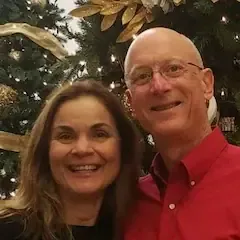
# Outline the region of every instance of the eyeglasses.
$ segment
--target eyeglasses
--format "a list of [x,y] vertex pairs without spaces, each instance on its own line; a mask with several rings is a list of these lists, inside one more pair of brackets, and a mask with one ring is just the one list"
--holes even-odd
[[203,68],[193,63],[189,62],[185,62],[180,60],[174,60],[176,59],[172,60],[169,60],[162,63],[158,65],[158,69],[157,70],[153,70],[152,68],[145,66],[134,69],[130,74],[125,76],[126,79],[130,84],[138,86],[147,84],[152,80],[154,72],[155,73],[160,73],[165,79],[170,81],[180,77],[184,75],[185,73],[189,71],[188,66],[189,65],[196,67],[200,70],[203,70]]

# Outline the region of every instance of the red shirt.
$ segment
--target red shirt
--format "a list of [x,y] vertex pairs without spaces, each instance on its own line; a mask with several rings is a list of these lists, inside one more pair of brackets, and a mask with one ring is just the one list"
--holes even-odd
[[240,239],[240,148],[232,145],[228,144],[220,130],[217,128],[208,136],[183,159],[173,170],[168,177],[160,155],[157,155],[154,161],[152,174],[144,177],[140,181],[140,189],[137,203],[129,219],[125,236],[125,240],[217,240]]

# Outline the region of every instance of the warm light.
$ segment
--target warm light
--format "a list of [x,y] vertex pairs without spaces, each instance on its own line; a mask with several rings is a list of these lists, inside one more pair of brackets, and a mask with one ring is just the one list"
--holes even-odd
[[28,5],[27,10],[31,10],[31,9]]
[[116,61],[116,57],[113,55],[111,55],[111,61],[114,62]]
[[15,80],[16,82],[20,82],[20,79],[19,78],[15,78]]
[[47,86],[47,84],[44,80],[43,85]]
[[221,22],[225,23],[229,22],[228,21],[227,17],[223,16],[222,15]]
[[235,38],[234,36],[235,40],[239,40],[240,39],[239,35],[236,34]]
[[39,15],[39,19],[43,19],[43,16]]
[[225,94],[223,89],[222,88],[221,95],[222,96],[226,95]]
[[6,174],[6,173],[5,169],[1,169],[0,171],[0,175],[5,176]]
[[11,192],[10,194],[13,198],[16,194],[15,192]]
[[81,61],[79,62],[81,66],[84,66],[86,63],[86,61]]
[[137,37],[137,35],[135,34],[133,35],[132,36],[132,37],[134,41]]
[[96,70],[98,70],[98,72],[102,72],[102,67],[100,67]]
[[110,85],[110,88],[113,89],[115,88],[115,83],[113,81]]
[[41,99],[38,92],[35,93],[31,96],[33,96],[35,101],[40,101]]
[[47,58],[47,54],[43,54],[43,57],[46,58]]
[[15,178],[11,178],[10,181],[12,182],[16,182],[16,179]]

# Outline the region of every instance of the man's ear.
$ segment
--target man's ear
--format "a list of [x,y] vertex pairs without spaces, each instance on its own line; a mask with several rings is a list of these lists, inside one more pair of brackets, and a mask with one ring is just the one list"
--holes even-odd
[[202,81],[204,96],[206,100],[210,100],[213,97],[214,93],[214,76],[212,70],[209,68],[205,68],[207,69],[202,70],[203,74],[203,78]]
[[128,111],[129,111],[133,118],[135,118],[135,114],[132,104],[132,95],[130,90],[128,88],[125,92],[127,104],[129,107]]

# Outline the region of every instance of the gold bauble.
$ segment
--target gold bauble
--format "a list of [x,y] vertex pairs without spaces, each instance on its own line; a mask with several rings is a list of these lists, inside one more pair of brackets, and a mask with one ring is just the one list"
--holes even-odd
[[17,91],[10,87],[3,84],[0,84],[0,108],[4,107],[11,104],[16,101],[18,93],[17,92]]

